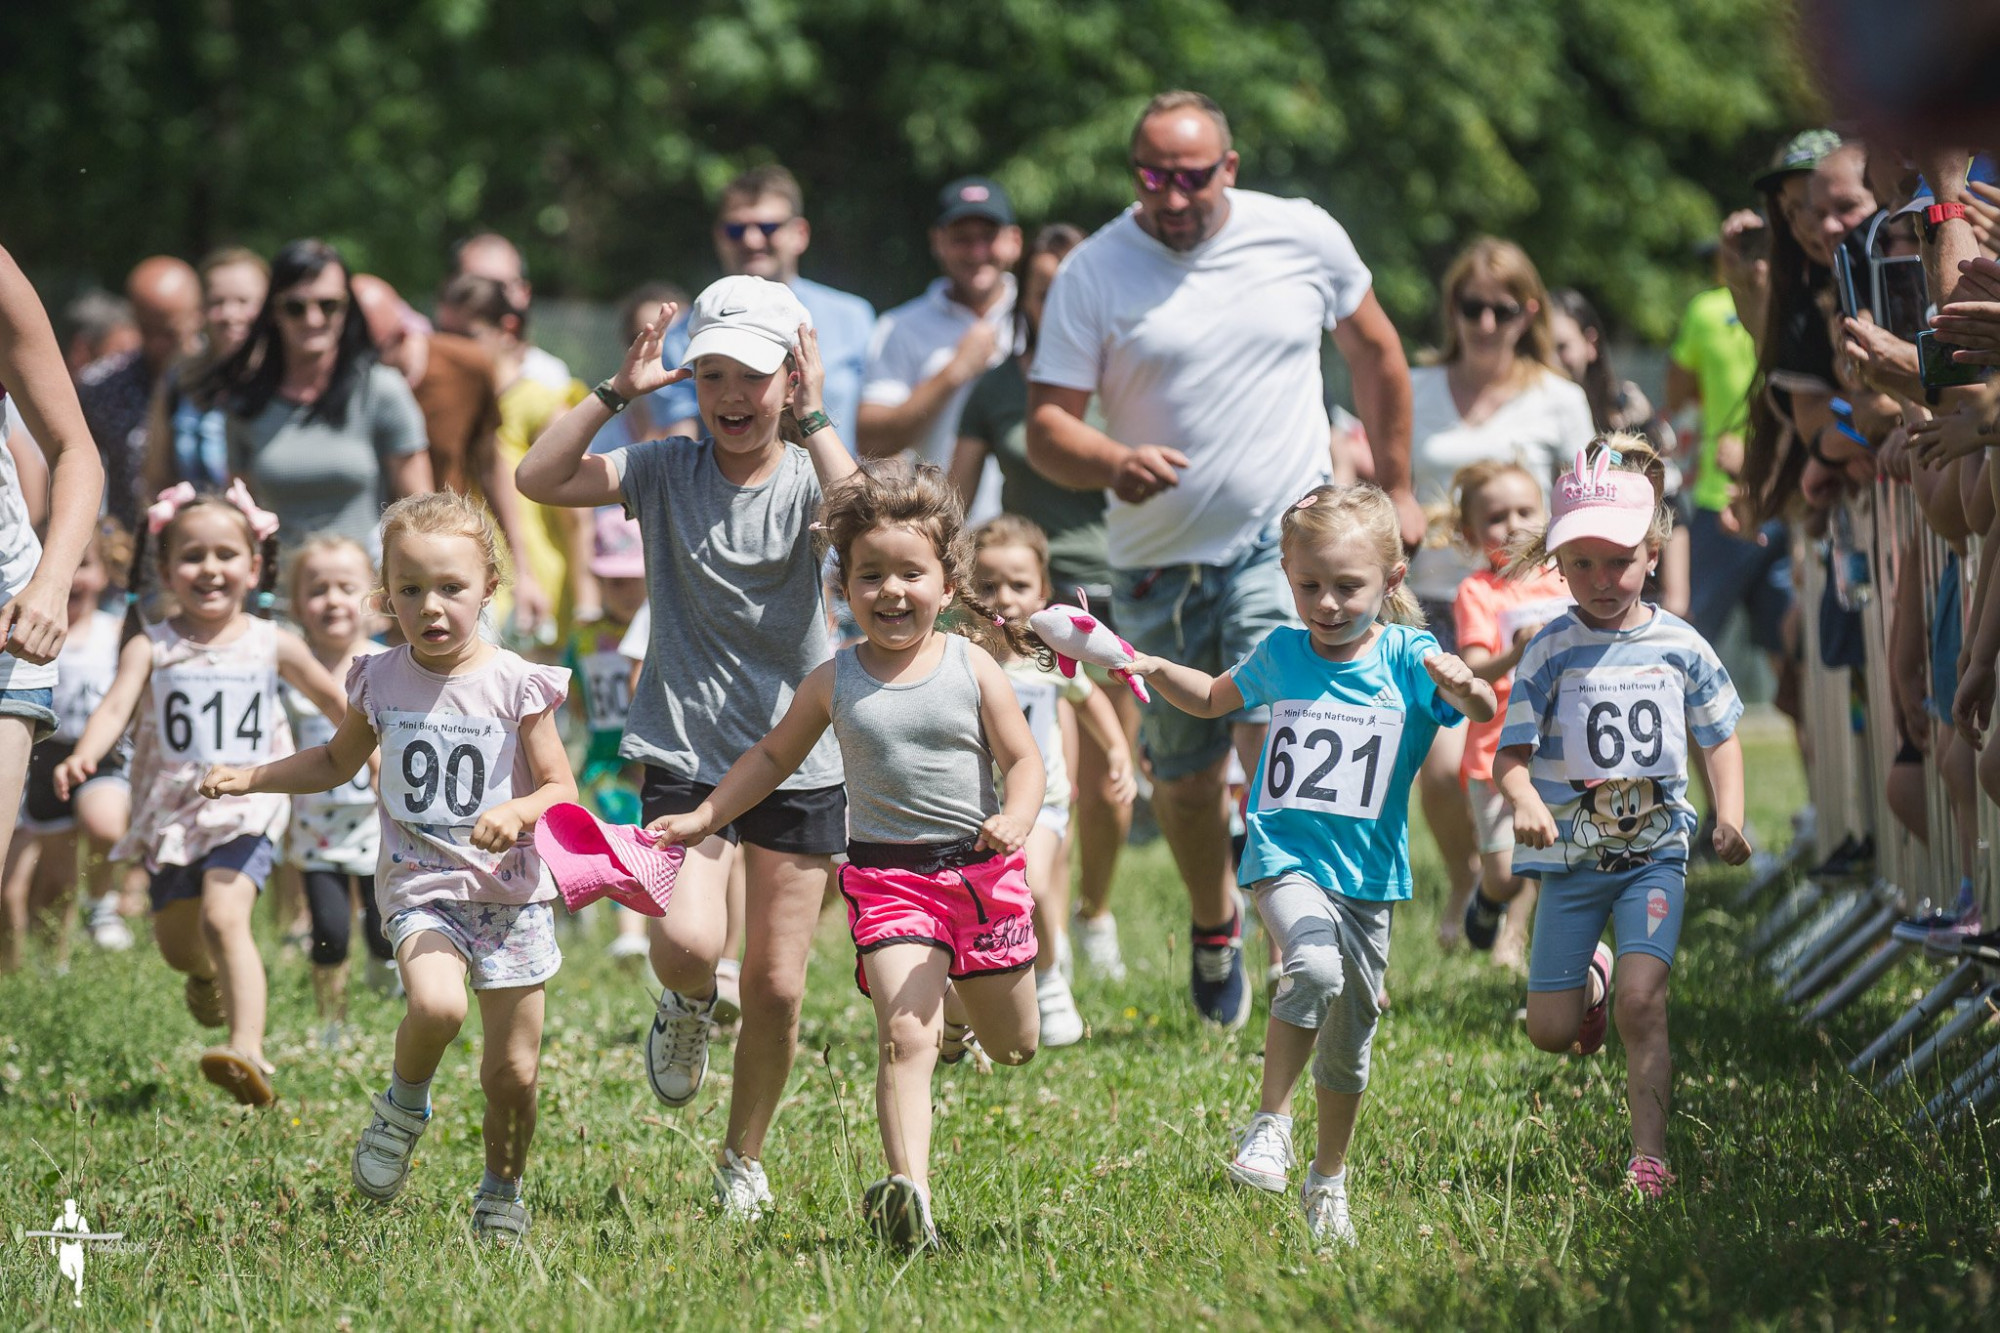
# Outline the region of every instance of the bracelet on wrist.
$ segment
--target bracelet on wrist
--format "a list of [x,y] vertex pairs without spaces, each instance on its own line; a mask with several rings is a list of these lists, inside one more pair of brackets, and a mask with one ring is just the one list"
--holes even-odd
[[613,415],[620,413],[629,405],[630,400],[616,392],[612,387],[610,378],[596,384],[592,392]]
[[821,430],[831,427],[833,423],[827,413],[822,410],[813,410],[797,418],[798,424],[802,437],[808,437]]

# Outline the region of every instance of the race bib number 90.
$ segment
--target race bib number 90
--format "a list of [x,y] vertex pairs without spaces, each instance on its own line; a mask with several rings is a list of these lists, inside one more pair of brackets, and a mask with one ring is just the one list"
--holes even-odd
[[510,723],[489,717],[390,711],[381,714],[380,740],[382,800],[391,817],[406,824],[452,828],[462,835],[452,841],[463,841],[483,811],[512,799],[512,775],[515,753],[515,733]]
[[1558,720],[1563,739],[1564,775],[1572,781],[1678,776],[1686,770],[1685,696],[1677,672],[1654,668],[1596,673],[1565,679],[1559,697]]
[[1255,810],[1301,809],[1368,820],[1379,819],[1393,778],[1405,719],[1403,711],[1328,702],[1288,700],[1274,705],[1256,793]]
[[156,670],[152,679],[155,719],[164,754],[169,762],[240,763],[260,762],[269,757],[276,709],[272,673],[268,667],[188,664]]

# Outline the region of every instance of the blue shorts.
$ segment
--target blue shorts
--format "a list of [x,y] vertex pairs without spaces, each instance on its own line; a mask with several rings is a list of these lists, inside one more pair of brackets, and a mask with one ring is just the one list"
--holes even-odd
[[[1118,631],[1141,654],[1156,655],[1217,676],[1241,662],[1275,627],[1300,625],[1282,565],[1275,522],[1244,555],[1227,565],[1181,565],[1113,571],[1113,608]],[[1268,709],[1247,709],[1221,719],[1200,719],[1181,712],[1158,697],[1142,708],[1140,740],[1157,779],[1170,781],[1197,773],[1219,762],[1231,748],[1231,723],[1267,723]]]
[[1613,925],[1616,954],[1645,953],[1672,965],[1682,924],[1685,902],[1685,862],[1656,862],[1631,871],[1611,873],[1591,870],[1543,874],[1533,927],[1528,986],[1530,992],[1564,991],[1584,987],[1589,963],[1608,921]]
[[1958,679],[1958,661],[1963,639],[1963,619],[1961,605],[1961,568],[1958,556],[1954,553],[1948,556],[1940,571],[1930,634],[1930,711],[1938,721],[1950,723]]
[[1787,530],[1782,522],[1767,523],[1759,534],[1766,542],[1746,541],[1723,530],[1718,512],[1697,508],[1689,525],[1691,580],[1688,622],[1711,644],[1719,642],[1735,609],[1741,605],[1747,615],[1749,636],[1755,646],[1769,655],[1783,652],[1782,626],[1794,600]]
[[53,710],[53,691],[50,687],[0,690],[0,716],[20,717],[29,722],[34,742],[38,743],[54,733],[57,726],[57,717]]
[[269,839],[259,835],[243,835],[221,844],[192,866],[163,866],[151,876],[149,886],[150,909],[157,914],[174,901],[201,900],[204,875],[210,871],[237,871],[248,877],[260,894],[275,863],[275,847]]

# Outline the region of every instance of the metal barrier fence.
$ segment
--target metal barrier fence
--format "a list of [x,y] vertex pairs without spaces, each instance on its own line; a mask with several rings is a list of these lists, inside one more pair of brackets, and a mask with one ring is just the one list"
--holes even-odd
[[[1929,528],[1911,485],[1883,479],[1833,512],[1825,537],[1793,537],[1793,570],[1806,670],[1801,673],[1801,737],[1812,809],[1786,854],[1764,858],[1738,905],[1765,904],[1748,944],[1808,1023],[1822,1022],[1885,981],[1906,985],[1911,965],[1928,962],[1945,974],[1848,1063],[1851,1072],[1909,1103],[1911,1131],[1942,1128],[2000,1101],[2000,953],[1965,932],[1896,929],[1907,917],[1955,902],[1961,874],[1972,874],[1982,921],[2000,924],[2000,875],[1988,851],[2000,838],[2000,811],[1971,780],[1948,782],[1941,743],[1920,737],[1922,780],[1912,772],[1897,705],[1892,635],[1901,579],[1918,579],[1926,631],[1940,612],[1968,618],[1979,553],[1976,538],[1961,556]],[[1826,666],[1823,603],[1857,615],[1862,665],[1857,669]],[[1920,837],[1891,809],[1891,774],[1907,794],[1920,788],[1924,805]],[[1938,605],[1946,564],[1958,559],[1960,596],[1952,607]],[[1960,830],[1960,812],[1976,811],[1975,829]],[[1932,700],[1947,720],[1952,700]]]

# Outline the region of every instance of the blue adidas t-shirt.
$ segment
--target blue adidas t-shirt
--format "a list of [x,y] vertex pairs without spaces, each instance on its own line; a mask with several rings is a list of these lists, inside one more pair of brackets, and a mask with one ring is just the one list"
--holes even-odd
[[1290,626],[1276,629],[1231,673],[1248,707],[1269,706],[1273,717],[1248,801],[1246,851],[1238,872],[1243,885],[1294,871],[1333,893],[1369,901],[1401,901],[1412,896],[1407,830],[1409,793],[1439,726],[1459,724],[1463,715],[1440,695],[1422,662],[1441,647],[1428,631],[1387,623],[1370,654],[1350,662],[1333,662],[1316,653],[1308,631]]
[[1554,818],[1559,839],[1547,849],[1514,848],[1513,872],[1533,877],[1582,870],[1621,874],[1657,862],[1685,864],[1697,816],[1686,796],[1690,744],[1709,750],[1731,737],[1744,708],[1727,672],[1706,640],[1684,621],[1656,607],[1647,623],[1623,632],[1592,629],[1570,611],[1551,620],[1528,645],[1517,667],[1499,745],[1535,747],[1530,769],[1536,790]]

